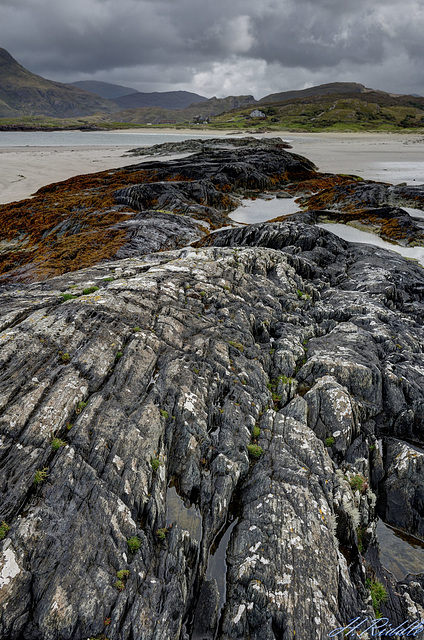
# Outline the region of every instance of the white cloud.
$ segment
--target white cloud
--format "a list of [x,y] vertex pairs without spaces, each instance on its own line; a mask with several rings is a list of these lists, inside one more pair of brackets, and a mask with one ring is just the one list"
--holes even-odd
[[247,53],[255,43],[255,39],[252,32],[252,27],[250,18],[246,15],[239,15],[227,21],[223,20],[212,28],[212,32],[215,36],[221,49],[231,54],[240,54]]
[[[252,86],[261,93],[264,89],[261,85],[261,78],[266,78],[267,74],[267,64],[264,60],[246,59],[242,59],[235,57],[231,57],[227,62],[218,62],[214,63],[207,69],[198,72],[194,71],[193,76],[193,83],[194,91],[201,94],[215,95],[217,97],[224,97],[230,95],[246,95],[252,93]],[[253,97],[258,98],[258,93]]]

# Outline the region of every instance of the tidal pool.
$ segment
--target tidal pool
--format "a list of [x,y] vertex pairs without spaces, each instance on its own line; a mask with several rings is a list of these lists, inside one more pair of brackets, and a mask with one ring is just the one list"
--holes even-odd
[[292,214],[301,211],[300,207],[295,202],[295,198],[277,198],[272,196],[268,199],[262,198],[242,200],[242,205],[232,212],[229,218],[235,222],[245,224],[250,224],[268,221],[279,216]]
[[226,579],[227,565],[226,558],[227,550],[231,534],[238,521],[237,517],[225,530],[225,531],[221,537],[219,533],[216,541],[212,546],[209,558],[206,574],[206,578],[208,579],[215,578],[220,596],[219,601],[219,612],[221,612],[226,598]]
[[[238,224],[251,224],[268,221],[276,217],[302,211],[293,198],[281,199],[271,197],[266,199],[261,198],[244,200],[242,205],[232,212],[230,219]],[[350,242],[358,242],[372,245],[396,252],[404,257],[417,260],[424,267],[424,247],[405,247],[385,241],[375,234],[360,230],[348,225],[337,223],[322,223],[317,226],[333,233],[339,237]],[[424,219],[424,210],[402,207],[414,218]]]
[[407,258],[415,259],[424,267],[424,247],[415,247],[411,248],[393,244],[383,240],[377,235],[363,231],[347,225],[336,223],[322,223],[317,226],[333,233],[339,237],[350,242],[355,242],[373,245],[379,247],[398,253]]
[[409,573],[415,574],[424,572],[424,542],[397,529],[387,525],[379,519],[377,525],[377,533],[380,545],[380,556],[382,564],[395,575],[397,580],[402,580]]
[[177,493],[175,486],[171,486],[167,488],[166,502],[167,510],[166,525],[169,526],[175,523],[178,528],[187,530],[192,538],[198,542],[200,542],[202,537],[202,519],[199,511],[194,505],[186,506],[183,500]]

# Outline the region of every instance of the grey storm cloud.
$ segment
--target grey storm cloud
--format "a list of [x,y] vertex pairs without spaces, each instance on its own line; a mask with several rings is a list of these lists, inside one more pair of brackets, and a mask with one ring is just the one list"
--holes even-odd
[[182,89],[196,91],[206,96],[251,93],[258,97],[269,93],[335,81],[356,81],[377,88],[400,93],[424,93],[424,72],[422,68],[424,11],[421,0],[312,0],[162,0],[17,0],[1,0],[0,46],[5,48],[24,66],[45,77],[64,82],[82,79],[94,79],[125,84],[143,91]]

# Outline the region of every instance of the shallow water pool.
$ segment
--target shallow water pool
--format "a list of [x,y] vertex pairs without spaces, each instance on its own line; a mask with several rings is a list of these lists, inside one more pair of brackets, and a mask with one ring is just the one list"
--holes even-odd
[[379,247],[398,253],[404,257],[417,260],[424,267],[424,247],[415,247],[411,248],[393,244],[385,241],[375,234],[369,233],[344,224],[334,223],[322,223],[317,226],[333,233],[339,237],[350,242],[355,242],[373,245]]

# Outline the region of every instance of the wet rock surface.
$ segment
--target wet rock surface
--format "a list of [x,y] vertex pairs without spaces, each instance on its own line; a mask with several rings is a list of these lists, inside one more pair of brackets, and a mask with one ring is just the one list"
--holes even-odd
[[[424,618],[424,566],[399,581],[380,564],[377,519],[424,538],[424,488],[422,477],[424,454],[424,270],[384,249],[348,243],[314,225],[321,211],[298,214],[285,221],[206,233],[223,224],[238,195],[248,190],[298,188],[301,181],[323,180],[308,161],[271,146],[267,148],[212,150],[168,163],[154,162],[100,175],[113,214],[104,227],[120,241],[91,257],[97,263],[31,284],[7,284],[0,295],[0,637],[10,640],[231,640],[282,640],[324,638],[356,617],[372,619],[381,612],[394,626]],[[47,187],[42,194],[50,204],[65,188],[64,184]],[[88,236],[81,217],[67,214],[62,224],[80,224],[80,238]],[[86,190],[94,197],[92,177],[87,176]]]
[[361,209],[355,209],[345,212],[326,210],[311,210],[302,214],[296,213],[275,220],[285,219],[313,224],[324,223],[337,223],[346,224],[379,236],[386,241],[403,246],[421,246],[424,242],[424,234],[422,222],[414,220],[413,215],[398,207],[380,207],[382,208],[365,210]]
[[385,206],[399,207],[404,206],[422,208],[424,205],[424,185],[395,185],[363,181],[351,185],[347,188],[343,186],[336,186],[332,189],[318,195],[317,198],[311,197],[311,203],[316,199],[330,201],[333,209],[341,209],[346,208],[350,205],[353,205],[373,209]]

